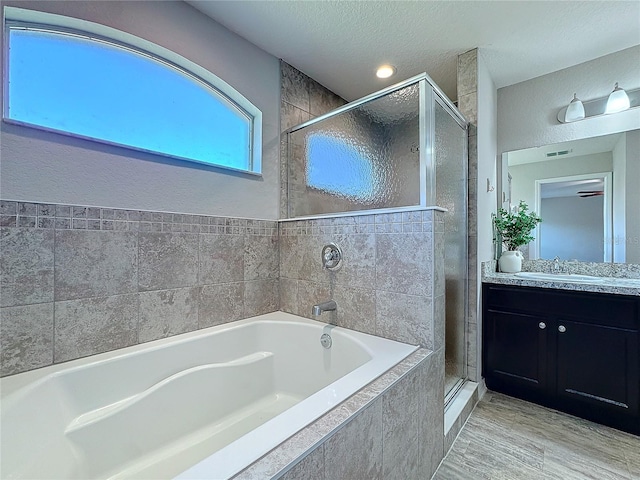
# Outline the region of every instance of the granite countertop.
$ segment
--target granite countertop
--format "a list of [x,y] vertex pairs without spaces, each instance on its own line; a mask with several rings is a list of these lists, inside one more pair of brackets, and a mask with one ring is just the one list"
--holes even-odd
[[492,272],[483,271],[482,282],[487,283],[522,286],[567,290],[625,295],[640,296],[640,279],[632,278],[598,277],[598,280],[592,281],[581,280],[580,282],[572,282],[567,280],[557,281],[544,280],[520,277],[515,274]]

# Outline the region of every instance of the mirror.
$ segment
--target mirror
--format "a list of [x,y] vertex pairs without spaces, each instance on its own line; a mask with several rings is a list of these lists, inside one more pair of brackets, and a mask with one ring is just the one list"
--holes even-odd
[[589,138],[505,153],[502,155],[500,208],[510,209],[522,200],[544,220],[536,229],[534,241],[522,250],[527,259],[554,259],[557,255],[560,259],[594,262],[640,263],[640,129],[626,132]]

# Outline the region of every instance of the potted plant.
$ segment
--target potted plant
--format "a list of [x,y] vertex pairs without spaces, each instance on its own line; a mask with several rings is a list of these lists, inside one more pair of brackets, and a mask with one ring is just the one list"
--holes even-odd
[[509,212],[501,208],[493,218],[495,230],[507,250],[502,253],[499,260],[499,268],[501,272],[510,273],[515,273],[521,271],[523,255],[517,248],[527,244],[535,238],[531,234],[532,230],[543,220],[534,212],[530,212],[528,206],[524,201],[520,201],[518,206],[513,212]]

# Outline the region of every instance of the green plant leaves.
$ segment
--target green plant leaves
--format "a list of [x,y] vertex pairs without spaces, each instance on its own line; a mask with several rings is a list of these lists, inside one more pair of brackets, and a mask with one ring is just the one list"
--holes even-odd
[[520,246],[530,243],[534,238],[531,234],[536,225],[543,220],[534,212],[529,212],[529,206],[523,201],[520,202],[515,213],[511,213],[501,208],[494,217],[493,220],[496,231],[501,237],[508,250],[517,250]]

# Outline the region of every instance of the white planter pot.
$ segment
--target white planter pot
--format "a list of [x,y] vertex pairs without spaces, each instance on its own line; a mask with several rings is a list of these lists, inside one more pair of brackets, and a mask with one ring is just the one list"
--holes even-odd
[[523,254],[519,251],[504,251],[499,260],[499,268],[501,272],[506,273],[516,273],[521,271],[522,266]]

